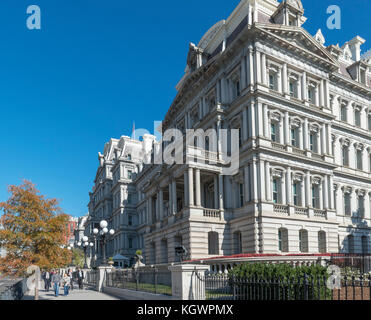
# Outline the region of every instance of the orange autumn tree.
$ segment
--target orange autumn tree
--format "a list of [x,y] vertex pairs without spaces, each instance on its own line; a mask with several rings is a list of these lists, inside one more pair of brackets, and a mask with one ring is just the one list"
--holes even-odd
[[57,268],[66,266],[72,259],[71,253],[66,249],[61,248],[65,243],[64,235],[67,227],[68,216],[62,213],[59,207],[57,199],[47,199],[36,189],[35,185],[28,181],[19,186],[11,185],[8,189],[11,196],[6,202],[0,202],[0,210],[3,214],[0,219],[0,224],[4,227],[0,232],[0,242],[8,254],[4,258],[0,258],[0,273],[18,275],[23,275],[28,266],[32,265],[36,265],[41,268]]

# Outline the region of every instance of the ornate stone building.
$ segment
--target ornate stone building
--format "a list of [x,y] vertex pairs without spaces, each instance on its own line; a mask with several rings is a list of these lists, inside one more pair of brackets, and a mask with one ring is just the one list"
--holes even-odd
[[[361,53],[361,45],[366,41],[357,36],[343,45],[327,45],[320,29],[314,37],[302,27],[306,20],[301,1],[242,0],[230,16],[214,25],[203,37],[198,45],[190,44],[187,60],[186,73],[177,85],[178,92],[164,120],[162,129],[176,128],[184,133],[188,129],[215,129],[219,138],[219,129],[239,129],[239,171],[233,176],[224,175],[219,146],[211,151],[205,140],[202,148],[188,146],[186,151],[196,155],[195,159],[182,165],[155,164],[139,166],[140,161],[127,161],[123,155],[115,156],[114,150],[120,143],[114,139],[105,147],[89,206],[92,221],[97,221],[96,217],[107,217],[120,232],[110,241],[109,250],[115,253],[121,250],[132,255],[136,248],[144,250],[146,264],[176,262],[175,247],[183,245],[192,259],[243,253],[302,253],[345,252],[364,253],[370,251],[371,133],[371,52]],[[113,178],[118,169],[125,164],[132,165],[133,178],[118,181]],[[133,194],[131,203],[121,207],[115,198],[115,190],[128,190]],[[129,251],[128,242],[131,237],[133,246]]]

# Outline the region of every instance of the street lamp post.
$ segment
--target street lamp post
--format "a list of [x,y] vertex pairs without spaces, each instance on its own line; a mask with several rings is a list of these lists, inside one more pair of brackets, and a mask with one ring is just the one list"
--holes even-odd
[[88,248],[93,246],[93,243],[89,242],[89,238],[86,236],[85,235],[82,239],[82,242],[78,242],[77,244],[78,246],[83,248],[84,252],[84,264],[83,268],[86,269],[88,268],[87,261],[87,250]]
[[100,229],[99,231],[98,228],[94,228],[93,233],[95,237],[98,237],[99,235],[99,240],[101,244],[103,253],[103,265],[106,265],[106,253],[105,248],[108,234],[112,236],[113,236],[115,232],[114,229],[112,229],[108,230],[108,225],[107,221],[103,220],[99,223]]

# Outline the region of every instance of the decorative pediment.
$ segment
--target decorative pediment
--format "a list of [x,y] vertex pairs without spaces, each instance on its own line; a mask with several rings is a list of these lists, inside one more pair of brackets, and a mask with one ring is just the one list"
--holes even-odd
[[296,53],[299,53],[307,58],[311,58],[318,62],[326,62],[334,67],[338,68],[338,63],[328,50],[319,42],[313,37],[304,29],[300,27],[286,26],[270,24],[258,24],[257,28],[267,34],[265,38],[269,41],[278,45],[285,46],[292,50]]
[[316,41],[322,45],[323,47],[325,43],[325,39],[321,30],[322,29],[319,29],[314,37]]
[[315,185],[320,185],[321,181],[322,181],[321,177],[312,177],[312,184]]

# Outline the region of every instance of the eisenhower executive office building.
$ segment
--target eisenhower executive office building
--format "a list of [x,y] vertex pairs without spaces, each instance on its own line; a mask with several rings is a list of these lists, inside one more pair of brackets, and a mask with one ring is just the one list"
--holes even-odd
[[[146,264],[170,263],[179,260],[174,247],[183,246],[187,249],[189,260],[242,253],[284,254],[289,253],[370,253],[371,209],[370,203],[371,185],[371,51],[361,54],[361,47],[365,40],[358,36],[342,45],[326,45],[320,29],[314,37],[302,27],[306,20],[301,0],[242,0],[230,16],[214,25],[203,37],[198,45],[190,44],[185,74],[176,86],[177,94],[162,124],[162,131],[175,128],[185,133],[187,129],[215,129],[218,135],[220,129],[239,129],[239,167],[235,175],[222,175],[223,163],[219,142],[216,149],[211,150],[206,137],[202,147],[186,146],[184,154],[193,153],[194,159],[184,164],[143,164],[144,157],[153,158],[153,152],[159,145],[154,136],[145,134],[139,141],[125,136],[118,139],[112,139],[105,145],[103,154],[99,154],[99,165],[90,198],[86,235],[104,218],[116,232],[106,243],[106,257],[120,255],[133,259],[136,250],[142,250]],[[102,259],[101,250],[97,244],[96,257]]]

